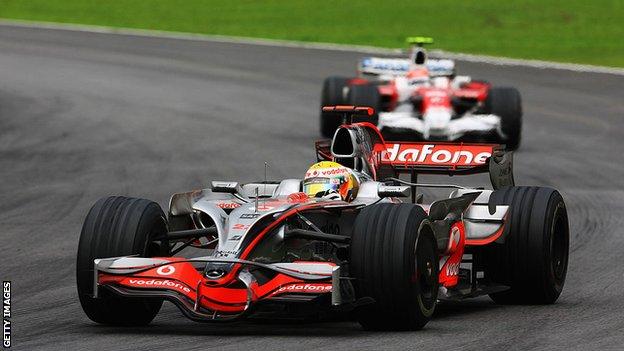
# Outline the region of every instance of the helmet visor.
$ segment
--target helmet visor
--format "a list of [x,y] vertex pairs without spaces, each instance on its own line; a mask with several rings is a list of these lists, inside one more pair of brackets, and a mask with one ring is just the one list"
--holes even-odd
[[312,178],[308,178],[304,180],[303,191],[309,196],[314,197],[318,195],[321,196],[333,192],[338,192],[342,182],[340,177],[316,177]]

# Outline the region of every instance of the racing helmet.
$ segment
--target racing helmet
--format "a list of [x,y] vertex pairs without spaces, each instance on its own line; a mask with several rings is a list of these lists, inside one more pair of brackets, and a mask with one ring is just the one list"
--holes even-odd
[[341,199],[348,202],[352,200],[357,196],[357,192],[359,188],[359,182],[353,171],[348,168],[343,166],[338,163],[330,161],[323,161],[313,164],[307,171],[303,183],[303,192],[312,197],[319,197]]

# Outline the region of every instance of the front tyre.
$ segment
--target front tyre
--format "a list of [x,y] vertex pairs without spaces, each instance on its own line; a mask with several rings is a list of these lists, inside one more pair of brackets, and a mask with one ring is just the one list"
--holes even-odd
[[430,319],[435,309],[438,290],[438,258],[435,239],[429,227],[422,224],[428,216],[421,207],[413,204],[376,204],[363,209],[356,219],[350,249],[350,271],[353,278],[357,298],[371,297],[375,302],[356,309],[356,318],[364,328],[370,330],[418,330],[425,326]]
[[94,275],[93,259],[133,255],[142,257],[169,256],[169,243],[165,241],[154,241],[153,238],[167,234],[167,220],[159,204],[148,200],[115,196],[100,199],[90,210],[83,224],[77,254],[77,270],[76,274],[79,299],[83,310],[90,319],[98,323],[104,324],[128,326],[137,326],[149,324],[161,308],[163,300],[156,298],[130,298],[117,296],[105,289],[101,289],[98,299],[93,297]]
[[501,129],[505,137],[498,142],[505,144],[508,150],[514,150],[518,149],[521,140],[522,118],[522,107],[521,96],[519,92],[516,88],[508,87],[495,87],[490,89],[484,105],[486,113],[494,114],[501,118]]
[[510,206],[506,223],[505,241],[503,244],[493,243],[484,248],[483,255],[486,277],[496,283],[509,286],[509,290],[489,295],[495,302],[503,304],[550,304],[555,302],[562,292],[567,271],[569,248],[569,229],[567,211],[562,196],[555,189],[543,187],[508,187],[492,193],[491,200],[494,204]]

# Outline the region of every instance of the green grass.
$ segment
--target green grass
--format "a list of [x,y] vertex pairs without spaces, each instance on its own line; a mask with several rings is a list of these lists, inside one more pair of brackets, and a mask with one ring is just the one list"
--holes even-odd
[[74,23],[238,36],[393,47],[404,47],[404,38],[409,35],[432,35],[436,40],[434,47],[451,51],[523,58],[624,67],[624,0],[551,0],[508,1],[504,0],[433,0],[429,1],[315,0],[274,0],[268,1],[200,0],[0,0],[0,17],[4,18]]

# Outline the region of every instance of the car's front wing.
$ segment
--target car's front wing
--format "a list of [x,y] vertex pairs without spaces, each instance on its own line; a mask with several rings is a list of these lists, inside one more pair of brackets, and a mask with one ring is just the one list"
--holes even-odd
[[[247,313],[252,305],[263,300],[295,301],[310,300],[325,294],[331,295],[332,305],[340,305],[343,301],[340,291],[340,267],[330,262],[299,262],[266,264],[238,259],[209,257],[190,258],[170,257],[145,258],[137,257],[119,257],[94,260],[94,297],[98,297],[102,288],[107,288],[117,294],[129,297],[159,297],[168,299],[174,303],[191,319],[205,321],[219,321],[236,319]],[[236,272],[234,280],[218,283],[205,276],[200,266],[208,263],[230,265]],[[254,270],[264,271],[269,278],[260,280],[253,274]]]
[[501,137],[505,137],[501,129],[501,120],[499,116],[491,114],[467,114],[459,118],[450,120],[447,125],[442,128],[431,128],[422,119],[415,116],[410,112],[381,112],[379,115],[379,122],[378,126],[380,130],[384,131],[385,129],[396,130],[412,131],[426,139],[434,138],[437,140],[441,139],[451,141],[459,139],[468,134],[481,133],[481,134],[494,133]]

